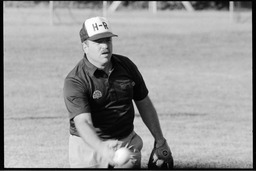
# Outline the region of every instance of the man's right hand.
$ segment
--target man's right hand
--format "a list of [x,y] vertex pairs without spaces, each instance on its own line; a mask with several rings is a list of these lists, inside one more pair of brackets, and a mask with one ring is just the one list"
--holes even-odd
[[103,160],[108,162],[110,165],[114,165],[113,159],[115,152],[115,151],[119,145],[118,140],[111,140],[103,141],[98,137],[96,133],[95,128],[92,123],[91,114],[92,113],[82,113],[84,114],[77,115],[74,119],[75,124],[76,128],[79,133],[79,134],[83,139],[91,148],[95,149],[100,156]]
[[99,148],[99,154],[101,154],[101,156],[104,160],[108,161],[109,165],[114,166],[115,164],[113,160],[115,153],[116,150],[120,144],[117,140],[106,140],[108,141],[103,141],[102,144],[101,148]]

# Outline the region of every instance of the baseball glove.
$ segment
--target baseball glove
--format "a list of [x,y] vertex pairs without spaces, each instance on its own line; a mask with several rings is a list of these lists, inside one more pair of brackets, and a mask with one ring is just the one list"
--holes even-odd
[[173,163],[174,163],[171,151],[166,141],[166,139],[164,143],[161,147],[156,148],[156,142],[154,143],[154,147],[151,153],[148,164],[148,169],[172,169],[173,167]]

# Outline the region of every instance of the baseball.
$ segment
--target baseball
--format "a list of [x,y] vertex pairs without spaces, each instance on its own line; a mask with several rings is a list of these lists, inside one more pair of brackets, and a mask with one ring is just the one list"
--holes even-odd
[[124,147],[123,147],[119,149],[115,152],[115,154],[113,160],[116,164],[120,166],[121,165],[123,165],[128,162],[131,156],[131,154],[130,150]]

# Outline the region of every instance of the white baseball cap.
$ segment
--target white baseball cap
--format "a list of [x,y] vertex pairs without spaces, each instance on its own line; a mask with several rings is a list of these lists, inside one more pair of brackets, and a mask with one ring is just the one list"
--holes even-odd
[[103,38],[112,37],[116,37],[118,36],[112,33],[110,25],[108,21],[105,17],[94,17],[87,19],[82,25],[82,29],[81,27],[80,34],[81,42],[83,42],[86,40],[95,40]]

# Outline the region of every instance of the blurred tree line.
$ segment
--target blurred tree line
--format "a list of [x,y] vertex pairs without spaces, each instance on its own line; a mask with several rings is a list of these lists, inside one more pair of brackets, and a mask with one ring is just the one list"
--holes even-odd
[[[54,1],[54,5],[59,8],[64,8],[68,7],[77,8],[86,8],[97,9],[102,8],[103,2],[104,1]],[[190,1],[191,4],[195,10],[228,10],[229,8],[229,1]],[[32,7],[40,5],[45,5],[46,7],[49,3],[49,1],[4,1],[5,8],[6,7]],[[182,1],[157,1],[157,8],[160,10],[180,10],[184,9],[184,7],[181,2]],[[119,9],[147,9],[149,5],[149,1],[122,1],[121,5],[120,5]],[[252,7],[252,1],[234,1],[236,7],[243,9],[251,9]],[[107,1],[108,5],[114,1]]]

